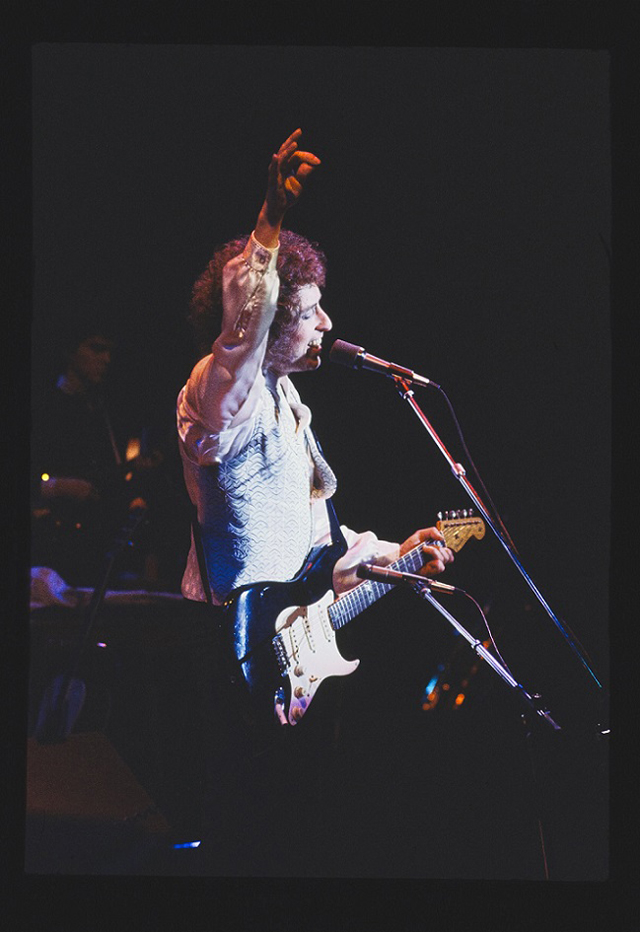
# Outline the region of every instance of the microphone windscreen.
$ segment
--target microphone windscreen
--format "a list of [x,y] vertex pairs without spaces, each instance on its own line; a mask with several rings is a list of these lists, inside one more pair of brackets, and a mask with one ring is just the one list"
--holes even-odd
[[363,347],[357,346],[341,340],[336,340],[333,344],[330,351],[329,356],[330,361],[354,368],[358,366],[358,357],[360,353],[364,351]]

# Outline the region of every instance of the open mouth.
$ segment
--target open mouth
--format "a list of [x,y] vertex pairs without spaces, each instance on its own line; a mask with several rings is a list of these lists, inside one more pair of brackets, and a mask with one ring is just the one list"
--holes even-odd
[[313,340],[308,343],[307,351],[307,355],[316,356],[320,354],[322,346],[321,340]]

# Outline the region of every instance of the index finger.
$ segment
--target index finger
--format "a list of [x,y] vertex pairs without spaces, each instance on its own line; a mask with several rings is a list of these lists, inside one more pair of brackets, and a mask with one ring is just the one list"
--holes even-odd
[[428,539],[444,541],[444,537],[442,533],[438,528],[434,527],[430,527],[428,528],[419,530],[417,533],[419,537],[419,539],[423,540]]
[[297,140],[300,136],[302,132],[301,128],[297,128],[281,145],[278,151],[281,152],[288,147],[294,143],[297,145]]

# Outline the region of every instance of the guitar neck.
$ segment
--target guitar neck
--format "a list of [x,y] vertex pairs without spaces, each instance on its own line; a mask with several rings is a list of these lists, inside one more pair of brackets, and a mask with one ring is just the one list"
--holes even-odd
[[[395,585],[368,580],[354,588],[329,606],[329,617],[335,631],[342,627],[392,589]],[[426,562],[423,545],[419,545],[391,564],[389,568],[400,572],[417,573]],[[430,542],[431,545],[438,545],[438,542]]]
[[[390,584],[367,580],[356,587],[329,606],[329,616],[332,627],[336,630],[342,627],[394,587]],[[428,541],[429,546],[445,546],[457,552],[472,537],[483,539],[485,532],[484,522],[466,511],[446,512],[444,518],[439,514],[438,530],[442,533],[445,543],[435,540]],[[389,568],[399,572],[417,574],[427,560],[422,543],[398,559]]]

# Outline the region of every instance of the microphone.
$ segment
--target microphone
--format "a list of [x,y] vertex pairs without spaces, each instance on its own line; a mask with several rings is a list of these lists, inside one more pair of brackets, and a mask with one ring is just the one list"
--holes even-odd
[[387,567],[383,567],[362,563],[358,567],[356,573],[359,578],[394,585],[404,582],[413,584],[418,583],[437,593],[450,594],[463,591],[456,587],[414,574],[396,571]]
[[439,385],[425,377],[418,374],[409,369],[387,361],[365,352],[364,348],[337,339],[332,345],[329,355],[330,361],[358,369],[364,368],[386,376],[403,378],[423,387],[430,386],[439,390]]

